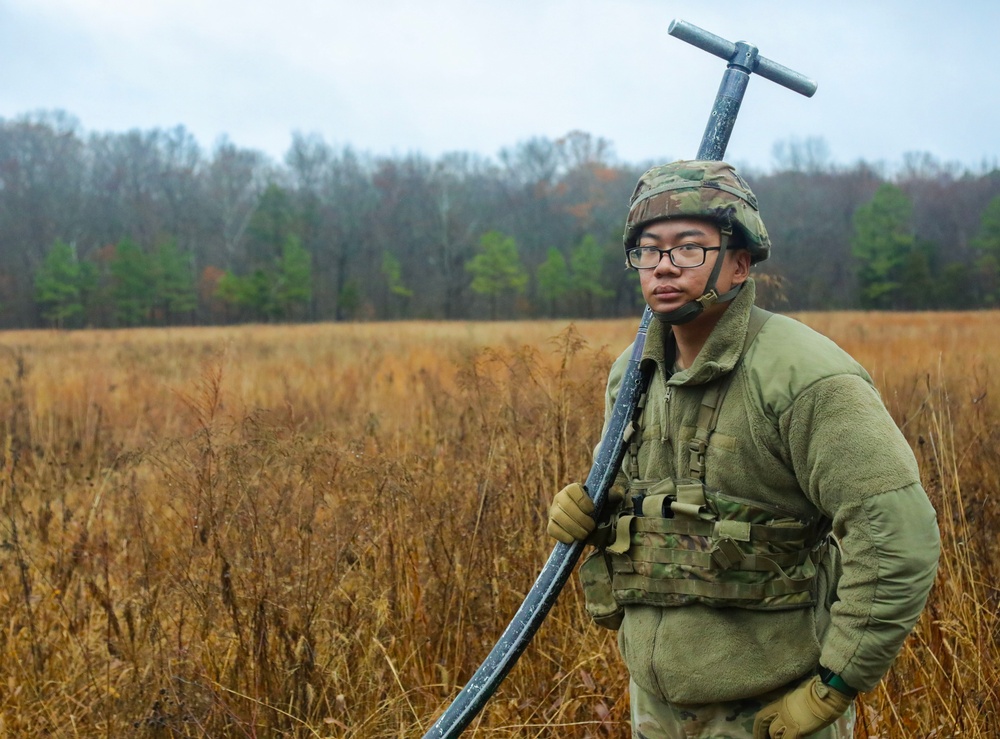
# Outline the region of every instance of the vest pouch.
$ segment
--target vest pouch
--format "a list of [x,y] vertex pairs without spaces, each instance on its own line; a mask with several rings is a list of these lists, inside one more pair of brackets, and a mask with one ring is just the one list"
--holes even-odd
[[585,558],[580,567],[579,574],[584,593],[587,612],[595,623],[599,626],[613,630],[619,629],[623,621],[624,611],[623,607],[617,603],[613,593],[609,558],[603,549],[596,549]]
[[721,528],[734,519],[752,524],[753,541],[736,541],[736,545],[754,564],[747,567],[752,572],[742,572],[741,576],[754,583],[776,576],[771,594],[750,608],[776,609],[806,607],[816,604],[817,547],[825,539],[817,522],[785,509],[717,491],[706,491],[709,507],[718,515]]

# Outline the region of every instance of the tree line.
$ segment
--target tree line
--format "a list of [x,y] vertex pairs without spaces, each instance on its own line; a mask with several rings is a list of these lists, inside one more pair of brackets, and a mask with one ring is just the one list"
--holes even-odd
[[[295,134],[282,163],[222,139],[207,155],[184,128],[86,134],[67,113],[53,112],[0,121],[0,327],[110,327],[264,321],[591,317],[636,315],[642,303],[635,276],[625,270],[620,238],[628,200],[638,176],[654,162],[626,164],[615,159],[610,141],[578,131],[557,139],[534,138],[501,150],[494,159],[456,151],[433,159],[417,153],[381,157],[330,144],[318,135]],[[742,171],[758,196],[774,246],[771,259],[759,267],[768,301],[784,310],[863,309],[913,310],[994,307],[1000,302],[1000,169],[984,166],[977,172],[938,162],[930,154],[912,154],[891,174],[883,164],[831,165],[821,139],[777,143],[772,172]]]

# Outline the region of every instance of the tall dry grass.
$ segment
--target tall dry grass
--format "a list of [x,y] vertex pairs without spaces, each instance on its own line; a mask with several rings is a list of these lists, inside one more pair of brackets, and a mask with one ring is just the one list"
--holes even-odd
[[[585,474],[601,423],[603,387],[609,362],[634,333],[635,321],[578,323],[328,325],[0,335],[0,440],[3,444],[0,498],[0,736],[198,736],[407,737],[421,735],[484,657],[527,591],[551,548],[544,534],[545,509],[553,490]],[[803,315],[866,363],[915,451],[940,518],[945,550],[932,601],[890,675],[864,702],[858,737],[992,737],[998,734],[1000,594],[996,584],[1000,435],[994,313],[956,315]],[[530,647],[468,734],[494,737],[627,736],[626,680],[611,633],[587,625],[578,584],[571,582]]]

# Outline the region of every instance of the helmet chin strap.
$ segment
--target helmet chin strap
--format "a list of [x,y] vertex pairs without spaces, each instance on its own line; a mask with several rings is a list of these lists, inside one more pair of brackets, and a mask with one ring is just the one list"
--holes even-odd
[[731,224],[726,224],[720,229],[721,235],[719,255],[711,272],[702,295],[695,300],[691,301],[672,311],[664,312],[654,312],[655,317],[660,321],[672,325],[681,325],[689,322],[697,317],[706,309],[717,303],[725,303],[734,299],[742,287],[742,282],[720,296],[716,289],[716,284],[727,251],[732,229]]

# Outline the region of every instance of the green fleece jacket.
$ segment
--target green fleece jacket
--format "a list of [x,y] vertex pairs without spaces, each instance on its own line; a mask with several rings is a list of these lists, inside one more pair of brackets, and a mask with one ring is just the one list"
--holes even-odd
[[[828,518],[841,551],[832,546],[820,567],[816,607],[783,611],[760,611],[692,605],[677,607],[627,605],[618,643],[632,679],[646,691],[674,703],[708,703],[757,696],[815,671],[819,663],[839,674],[853,688],[870,691],[888,669],[923,608],[936,571],[940,544],[935,513],[920,483],[914,455],[879,398],[867,372],[833,342],[791,318],[775,315],[766,323],[736,369],[706,455],[706,486],[792,512],[804,518]],[[704,384],[734,370],[746,337],[755,290],[751,279],[727,309],[691,367],[671,376],[664,362],[670,327],[655,320],[650,327],[642,361],[656,363],[642,422],[642,441],[638,452],[639,476],[646,480],[688,476],[688,440],[694,435]],[[606,418],[610,414],[632,347],[612,365],[606,396]]]

